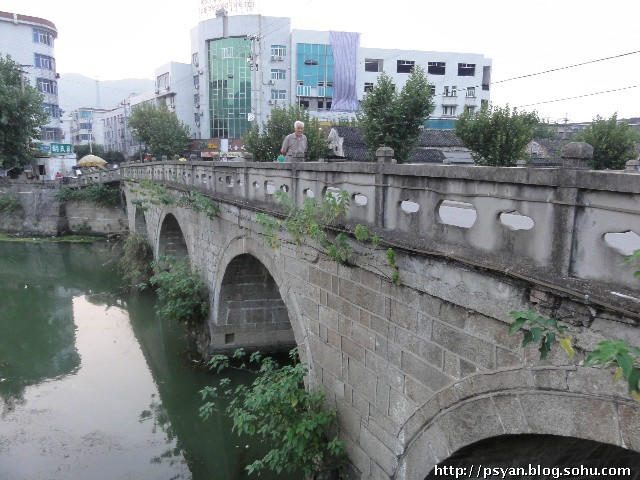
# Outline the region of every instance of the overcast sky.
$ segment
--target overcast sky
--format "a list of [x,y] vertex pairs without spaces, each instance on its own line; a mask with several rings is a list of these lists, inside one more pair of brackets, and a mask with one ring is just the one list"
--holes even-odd
[[[619,117],[640,116],[640,53],[519,80],[499,82],[506,79],[570,65],[640,51],[639,28],[640,2],[633,0],[459,0],[455,2],[394,0],[261,0],[261,12],[266,15],[292,17],[292,27],[301,29],[357,31],[361,33],[360,46],[372,47],[480,53],[493,60],[491,100],[496,105],[510,104],[525,110],[537,110],[540,116],[550,120],[589,121],[596,115],[607,117],[617,111]],[[1,0],[0,10],[47,18],[55,23],[59,33],[54,49],[59,73],[78,73],[101,80],[132,78],[153,78],[155,68],[169,61],[190,62],[190,30],[199,20],[200,0]],[[539,103],[616,89],[624,90],[551,103]]]

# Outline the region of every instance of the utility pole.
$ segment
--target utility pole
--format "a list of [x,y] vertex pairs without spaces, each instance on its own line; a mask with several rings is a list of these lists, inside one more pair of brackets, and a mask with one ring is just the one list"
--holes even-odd
[[100,80],[96,79],[96,108],[101,108],[100,105],[100,96],[99,85],[99,81]]

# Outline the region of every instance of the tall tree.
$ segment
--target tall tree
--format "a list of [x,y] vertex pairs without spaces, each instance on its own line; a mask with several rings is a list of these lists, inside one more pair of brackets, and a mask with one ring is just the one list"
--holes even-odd
[[107,160],[104,156],[105,154],[105,150],[103,146],[98,144],[92,143],[91,147],[88,145],[80,145],[74,146],[74,152],[78,161],[87,155],[92,154],[103,158]]
[[475,162],[481,165],[500,166],[515,166],[518,159],[524,158],[526,146],[532,139],[534,128],[540,124],[536,112],[518,112],[515,107],[512,111],[507,104],[505,108],[495,107],[486,107],[474,114],[467,111],[457,118],[455,131],[465,147],[471,150]]
[[311,119],[309,113],[304,109],[298,106],[275,107],[267,120],[262,126],[262,133],[256,124],[244,137],[245,148],[254,155],[254,161],[272,161],[276,159],[280,152],[285,137],[294,132],[294,121],[302,121],[305,125],[305,135],[307,139],[307,151],[305,157],[306,161],[315,161],[327,155],[329,151],[328,142],[324,139],[317,119]]
[[593,119],[592,124],[576,135],[575,141],[583,141],[590,144],[594,147],[593,157],[590,162],[590,167],[597,170],[608,169],[624,169],[627,161],[633,159],[637,156],[636,147],[636,142],[640,140],[640,134],[636,131],[632,130],[626,122],[617,122],[617,114],[613,114],[609,119],[605,119],[599,116]]
[[358,122],[364,142],[368,146],[372,159],[377,147],[386,146],[393,148],[395,157],[399,163],[409,159],[417,146],[417,142],[426,120],[434,108],[430,86],[427,81],[424,70],[420,67],[413,67],[405,86],[398,92],[390,77],[385,72],[381,73],[373,89],[366,93],[362,101],[360,110],[357,115]]
[[182,154],[186,149],[190,140],[190,134],[189,127],[178,119],[174,112],[170,112],[165,106],[157,107],[148,103],[134,109],[132,114],[128,121],[129,127],[131,128],[136,139],[145,144],[149,153],[158,156],[166,155],[170,157],[177,154]]
[[8,55],[4,58],[0,55],[0,168],[10,168],[24,164],[28,161],[32,152],[29,143],[32,139],[40,139],[41,129],[48,121],[49,116],[43,109],[43,95],[30,85],[26,78],[21,78],[20,65],[14,61]]

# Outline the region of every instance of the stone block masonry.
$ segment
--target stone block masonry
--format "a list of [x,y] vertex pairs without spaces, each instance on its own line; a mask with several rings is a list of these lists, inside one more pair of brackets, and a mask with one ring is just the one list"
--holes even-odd
[[[261,211],[275,210],[272,201],[261,190],[267,175],[277,188],[293,181],[285,167],[243,164],[235,167],[164,163],[130,166],[130,175],[184,179],[191,189],[196,177],[223,178],[225,193],[210,185],[204,190],[222,206],[220,216],[211,220],[188,209],[171,206],[151,206],[145,214],[148,236],[157,249],[166,217],[175,216],[192,261],[211,289],[210,348],[297,344],[310,371],[309,385],[325,389],[328,404],[338,408],[340,437],[346,442],[353,476],[362,479],[423,479],[435,465],[472,442],[507,434],[558,434],[561,430],[577,438],[593,439],[640,450],[623,419],[640,418],[640,410],[621,386],[612,384],[610,372],[579,367],[558,351],[541,363],[534,349],[522,349],[517,338],[507,335],[509,311],[542,307],[547,315],[562,314],[571,319],[579,358],[598,341],[611,337],[604,325],[615,324],[615,335],[640,346],[640,308],[631,301],[605,303],[606,283],[588,284],[550,272],[535,278],[531,267],[532,251],[512,272],[486,266],[490,256],[467,256],[442,229],[435,237],[452,240],[425,254],[428,245],[403,232],[401,216],[396,219],[398,231],[380,230],[383,240],[394,241],[401,286],[389,282],[385,251],[359,247],[349,266],[336,265],[312,244],[295,245],[286,242],[276,251],[267,246],[255,216]],[[401,185],[444,191],[467,181],[460,170],[437,170],[452,177],[448,186],[429,168],[420,171],[387,164],[382,168],[388,184],[396,184],[399,203],[413,194]],[[536,196],[555,184],[544,173],[492,170],[500,181],[490,179],[481,171],[469,174],[482,184],[484,194],[496,187],[525,201],[512,183],[524,184],[527,174]],[[363,189],[349,184],[349,169],[374,170],[379,166],[298,165],[306,179],[294,191],[324,191],[320,179],[339,187]],[[250,184],[240,196],[231,195],[225,179],[238,173]],[[132,193],[125,187],[131,228],[136,224]],[[601,301],[572,292],[580,284]],[[589,411],[597,412],[601,421],[585,421]]]

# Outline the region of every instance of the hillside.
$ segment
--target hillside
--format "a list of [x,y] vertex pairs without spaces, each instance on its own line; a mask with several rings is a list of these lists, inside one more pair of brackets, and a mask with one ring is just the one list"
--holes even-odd
[[132,93],[138,94],[154,89],[154,81],[150,79],[129,79],[105,81],[99,81],[96,87],[96,80],[79,74],[68,73],[61,74],[58,83],[58,88],[60,107],[67,113],[81,107],[90,107],[110,109],[116,107],[121,101]]

